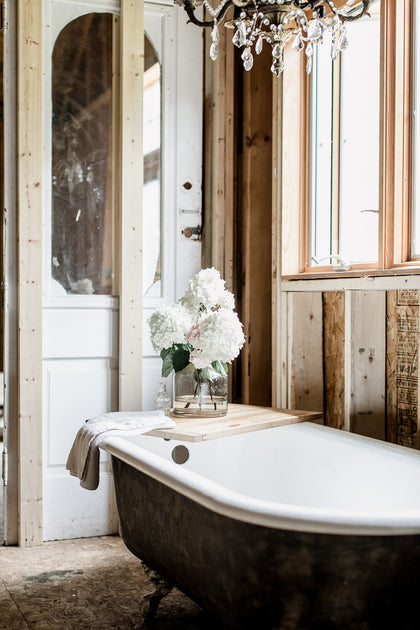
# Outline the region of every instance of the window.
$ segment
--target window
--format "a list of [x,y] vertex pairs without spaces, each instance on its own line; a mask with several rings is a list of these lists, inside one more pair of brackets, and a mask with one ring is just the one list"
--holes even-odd
[[294,51],[289,51],[283,82],[282,130],[283,136],[282,223],[282,275],[339,273],[399,273],[418,270],[420,255],[420,207],[418,185],[420,170],[420,133],[416,115],[420,101],[420,71],[416,62],[420,29],[420,0],[403,0],[397,3],[389,0],[378,0],[371,5],[371,15],[348,25],[350,46],[332,63],[329,58],[328,41],[318,48],[311,77],[305,75],[304,60],[293,60]]
[[376,2],[371,11],[371,16],[349,24],[348,28],[350,45],[333,63],[330,57],[330,43],[326,37],[323,45],[316,47],[313,72],[310,78],[311,88],[310,153],[310,220],[311,232],[309,264],[313,266],[338,254],[342,260],[352,263],[377,262],[378,254],[379,174],[379,104],[380,82],[380,3]]

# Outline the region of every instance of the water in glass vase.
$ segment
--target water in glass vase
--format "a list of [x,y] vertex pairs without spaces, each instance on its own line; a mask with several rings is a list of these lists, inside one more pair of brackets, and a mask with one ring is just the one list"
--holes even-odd
[[190,365],[182,371],[175,373],[174,384],[174,407],[173,411],[174,415],[188,417],[218,417],[226,415],[228,406],[227,398],[228,396],[228,379],[227,375],[222,375],[211,369],[210,371],[211,379],[204,378],[202,370],[194,370],[193,366]]

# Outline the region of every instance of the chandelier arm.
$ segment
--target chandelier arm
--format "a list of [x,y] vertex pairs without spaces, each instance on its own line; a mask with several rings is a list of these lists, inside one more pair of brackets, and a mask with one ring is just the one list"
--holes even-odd
[[354,15],[347,15],[339,14],[342,21],[351,22],[360,19],[363,15],[367,15],[371,4],[372,4],[372,0],[363,0],[362,4],[363,4],[362,10],[358,13]]
[[197,7],[194,0],[183,0],[182,5],[187,14],[189,18],[188,23],[190,22],[198,26],[205,28],[214,27],[215,22],[219,24],[227,12],[230,7],[233,6],[233,1],[229,0],[222,8],[218,16],[214,19],[210,21],[201,21],[195,16],[194,12]]

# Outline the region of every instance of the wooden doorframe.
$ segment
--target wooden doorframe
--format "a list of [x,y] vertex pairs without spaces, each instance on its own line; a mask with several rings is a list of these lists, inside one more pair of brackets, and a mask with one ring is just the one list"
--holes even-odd
[[[8,543],[17,542],[21,546],[30,546],[42,543],[42,304],[42,163],[42,52],[43,0],[17,0],[16,30],[17,56],[16,60],[17,94],[16,114],[17,164],[16,182],[17,198],[17,402],[17,540],[9,539]],[[143,30],[143,0],[121,0],[120,40],[121,48],[120,136],[123,140],[120,149],[119,205],[120,209],[120,234],[124,234],[124,247],[120,247],[119,270],[124,269],[119,278],[120,310],[119,409],[141,409],[142,319],[142,183],[143,163],[142,140]]]
[[120,122],[121,154],[120,201],[120,234],[124,234],[124,247],[120,246],[119,279],[120,313],[119,352],[119,409],[124,410],[140,410],[142,405],[143,310],[142,262],[143,258],[142,247],[143,149],[143,105],[142,101],[144,62],[144,0],[121,0],[120,39],[121,80],[120,87]]
[[30,4],[24,0],[18,0],[17,5],[17,182],[18,279],[18,499],[18,544],[22,547],[42,543],[42,28],[43,0],[33,0]]

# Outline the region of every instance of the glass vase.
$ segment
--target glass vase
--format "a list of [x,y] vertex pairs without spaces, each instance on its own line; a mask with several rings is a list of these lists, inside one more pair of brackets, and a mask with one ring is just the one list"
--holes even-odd
[[196,370],[190,365],[182,371],[175,373],[174,382],[174,399],[173,414],[177,416],[190,417],[208,417],[208,418],[225,416],[228,408],[228,376],[219,374],[212,369],[206,371],[206,375],[210,374],[210,379],[204,377],[203,370]]

